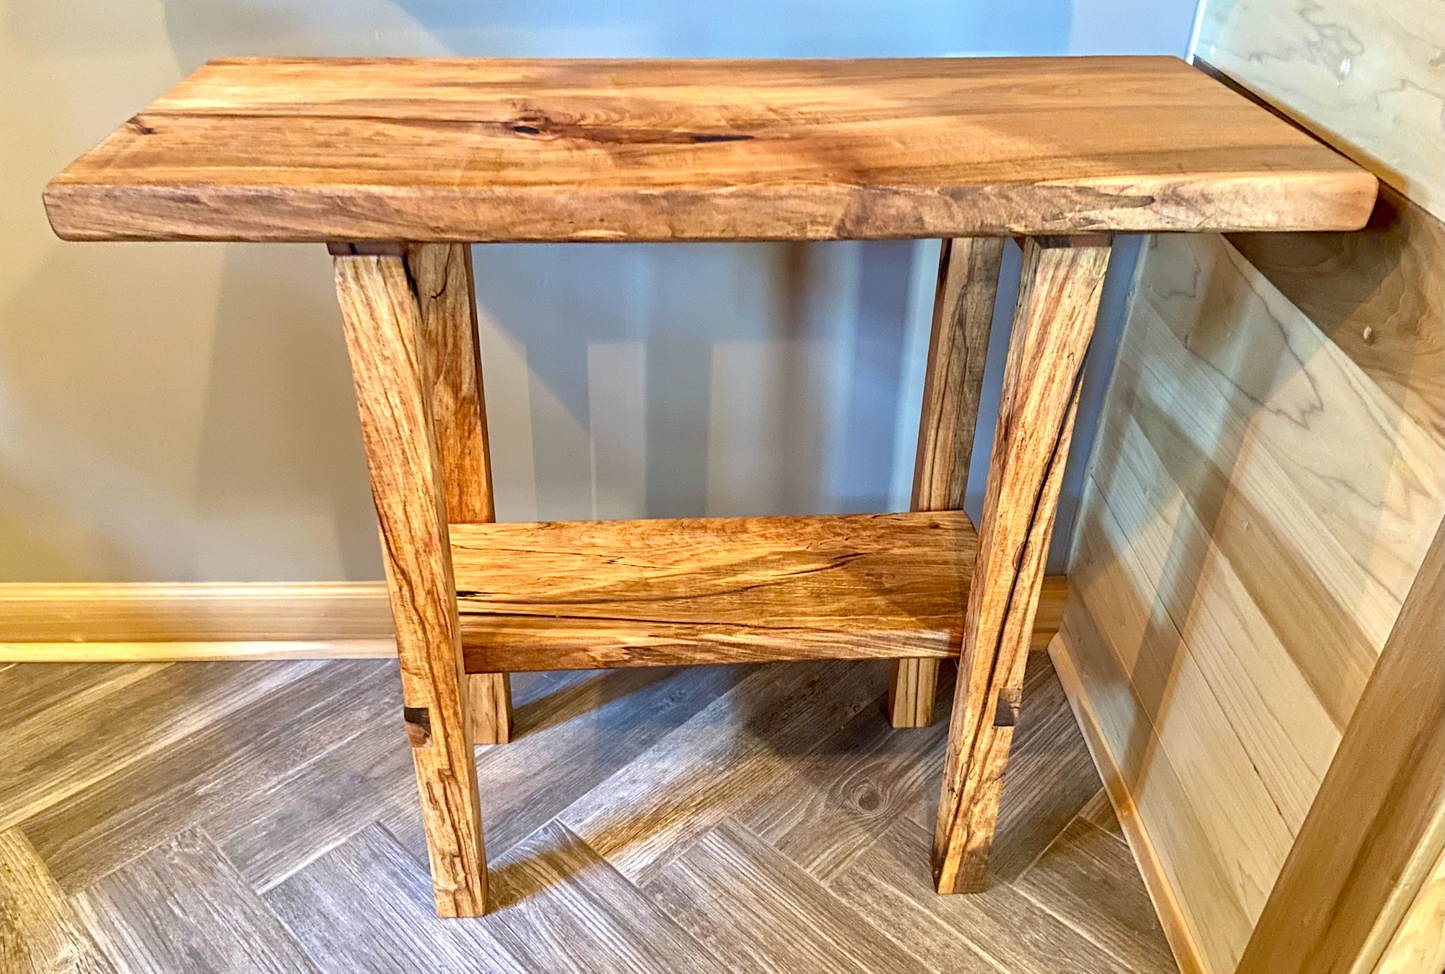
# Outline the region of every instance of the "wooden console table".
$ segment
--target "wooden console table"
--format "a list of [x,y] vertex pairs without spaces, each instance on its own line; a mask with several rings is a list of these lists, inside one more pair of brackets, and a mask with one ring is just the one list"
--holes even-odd
[[[503,742],[509,732],[508,671],[840,657],[894,658],[893,721],[903,727],[929,722],[938,659],[962,653],[934,847],[934,877],[941,893],[982,889],[1063,466],[1113,232],[1359,229],[1373,208],[1375,178],[1177,59],[1139,58],[782,61],[375,60],[241,59],[210,62],[54,178],[44,196],[54,230],[68,240],[312,241],[331,248],[397,628],[407,727],[419,780],[438,912],[474,916],[485,909],[486,875],[472,741]],[[912,514],[517,524],[494,524],[469,243],[496,241],[731,241],[943,237]],[[1004,237],[1023,237],[1024,261],[982,518],[977,533],[961,508]]]

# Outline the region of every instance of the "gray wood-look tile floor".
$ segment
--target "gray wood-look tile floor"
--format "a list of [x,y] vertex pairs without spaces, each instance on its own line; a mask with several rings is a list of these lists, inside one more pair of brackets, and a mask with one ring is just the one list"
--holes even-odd
[[491,878],[491,913],[482,919],[443,922],[434,916],[394,664],[372,661],[0,666],[0,972],[392,974],[430,972],[987,972],[991,974],[1151,974],[1176,971],[1160,928],[1046,654],[1034,653],[1005,789],[990,890],[980,895],[939,897],[929,887],[929,848],[951,684],[931,728],[893,731],[885,717],[886,665],[855,662],[517,675],[516,741],[477,752]]

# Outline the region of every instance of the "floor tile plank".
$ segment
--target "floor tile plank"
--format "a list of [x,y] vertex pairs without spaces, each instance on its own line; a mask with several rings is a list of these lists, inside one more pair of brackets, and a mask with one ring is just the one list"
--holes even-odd
[[1081,818],[1070,825],[1042,858],[1013,885],[1015,889],[1083,934],[1138,974],[1175,974],[1176,968],[1158,918],[1128,847]]
[[0,829],[18,824],[135,761],[183,739],[238,708],[267,695],[324,664],[321,660],[259,663],[177,663],[148,666],[129,672],[140,677],[101,693],[80,692],[22,721],[0,725],[0,753],[7,755],[7,774],[0,778]]
[[20,830],[11,828],[0,833],[0,971],[16,974],[114,974],[114,968],[76,918],[62,891],[49,874],[44,863]]
[[560,820],[633,882],[643,885],[694,840],[742,804],[764,785],[774,786],[797,770],[798,760],[866,707],[881,708],[888,671],[870,660],[770,664],[757,671],[561,813]]
[[434,910],[429,874],[377,824],[333,849],[267,893],[264,897],[323,974],[396,974],[413,971],[429,974],[526,974],[523,969],[494,938],[483,921],[439,919]]
[[931,835],[909,819],[903,819],[885,833],[873,847],[827,884],[831,890],[937,970],[949,970],[956,957],[972,954],[987,959],[1007,974],[1128,974],[1127,969],[1099,947],[1007,885],[997,882],[984,893],[940,896],[934,892],[929,871]]
[[319,974],[298,945],[202,831],[193,828],[115,871],[73,898],[77,910],[104,951],[128,974]]
[[[515,713],[519,733],[510,744],[481,749],[478,754],[479,787],[488,856],[493,857],[503,853],[614,774],[625,770],[642,754],[734,686],[751,671],[741,667],[700,667],[680,670],[650,669],[586,671],[552,683],[545,698],[519,704]],[[415,788],[405,793],[400,804],[388,810],[381,821],[423,862],[425,846]]]
[[669,974],[681,970],[694,974],[723,974],[725,968],[700,944],[658,910],[639,891],[562,825],[551,823],[514,848],[493,867],[488,917],[483,919],[506,949],[536,974]]
[[328,663],[251,702],[222,715],[171,746],[145,755],[26,821],[23,826],[59,883],[70,893],[78,890],[190,825],[233,810],[244,798],[343,740],[382,720],[395,723],[396,709],[374,706],[381,687],[396,684],[395,665],[375,660],[348,660]]
[[842,974],[915,974],[923,964],[801,869],[735,820],[725,820],[659,873],[645,888],[650,898],[737,974],[763,970],[787,974],[811,974],[820,970]]

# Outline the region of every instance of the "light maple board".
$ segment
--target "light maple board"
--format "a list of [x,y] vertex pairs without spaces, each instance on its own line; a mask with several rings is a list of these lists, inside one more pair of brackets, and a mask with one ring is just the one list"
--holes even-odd
[[[1294,260],[1263,261],[1312,310],[1334,309],[1328,334],[1230,243],[1215,235],[1153,237],[1146,249],[1086,487],[1070,571],[1071,599],[1064,616],[1066,643],[1109,750],[1203,971],[1233,974],[1248,943],[1413,583],[1445,507],[1445,455],[1430,399],[1385,376],[1415,373],[1414,355],[1433,356],[1438,302],[1361,302],[1352,309],[1339,298],[1367,268],[1342,261],[1346,274],[1317,274],[1311,286]],[[1371,324],[1416,338],[1391,350],[1391,369],[1380,369],[1365,345],[1334,339]],[[1380,295],[1397,295],[1421,251],[1373,264]],[[1408,321],[1399,308],[1425,308]]]

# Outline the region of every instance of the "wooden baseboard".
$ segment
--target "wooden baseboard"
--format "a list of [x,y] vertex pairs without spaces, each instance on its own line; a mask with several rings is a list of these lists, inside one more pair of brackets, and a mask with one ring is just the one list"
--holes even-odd
[[0,662],[106,662],[394,657],[396,650],[386,586],[381,582],[334,583],[12,583],[0,585]]
[[1177,963],[1181,974],[1207,974],[1208,970],[1190,932],[1163,867],[1156,854],[1127,784],[1107,745],[1102,729],[1080,678],[1066,630],[1059,629],[1047,645],[1054,668],[1075,715],[1085,741],[1104,784],[1105,790],[1130,847]]
[[[119,662],[394,657],[396,652],[388,598],[383,582],[300,583],[0,583],[0,662]],[[1033,645],[1042,649],[1057,631],[1067,588],[1064,578],[1046,578],[1035,625]]]

